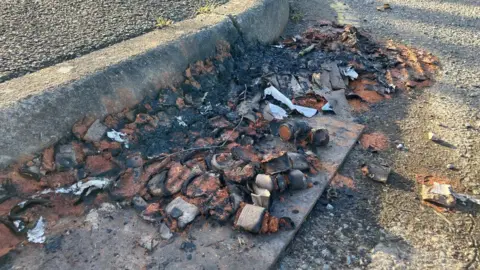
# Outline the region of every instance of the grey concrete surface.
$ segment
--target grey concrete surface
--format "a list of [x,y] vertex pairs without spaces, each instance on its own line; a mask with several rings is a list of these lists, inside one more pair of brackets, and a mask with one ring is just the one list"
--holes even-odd
[[29,73],[54,64],[86,54],[90,52],[142,34],[155,29],[156,19],[160,17],[177,22],[186,19],[194,17],[200,7],[224,4],[227,0],[160,0],[150,0],[144,1],[130,0],[126,1],[110,0],[101,1],[93,0],[79,1],[67,0],[17,1],[11,0],[2,0],[0,7],[0,82]]
[[[2,150],[0,157],[0,165],[5,166],[13,161],[35,152],[53,143],[69,133],[72,125],[87,114],[98,118],[136,104],[145,96],[156,94],[160,89],[172,86],[183,81],[183,73],[189,63],[215,55],[217,42],[226,41],[232,43],[243,36],[246,42],[271,43],[283,30],[288,20],[289,8],[287,0],[251,0],[247,1],[235,0],[229,2],[227,6],[220,7],[211,14],[198,16],[193,19],[184,21],[162,30],[155,31],[69,61],[0,84],[0,146]],[[233,14],[228,16],[222,14]]]

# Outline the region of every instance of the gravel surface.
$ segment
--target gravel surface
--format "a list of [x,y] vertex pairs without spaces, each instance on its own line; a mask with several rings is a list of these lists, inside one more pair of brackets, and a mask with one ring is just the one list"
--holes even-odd
[[[303,15],[301,23],[289,25],[286,36],[302,31],[320,19],[337,19],[342,22],[358,24],[379,40],[391,39],[431,51],[441,59],[442,67],[435,85],[423,91],[396,94],[394,98],[374,106],[371,111],[358,116],[358,121],[366,125],[365,133],[382,132],[390,139],[390,149],[373,154],[357,145],[344,164],[339,177],[348,187],[339,184],[331,186],[318,203],[277,266],[278,269],[479,269],[480,207],[460,203],[454,210],[447,212],[437,212],[432,208],[421,203],[416,176],[420,174],[436,175],[449,179],[455,186],[457,192],[480,195],[480,75],[480,3],[476,0],[441,1],[437,0],[389,0],[392,10],[381,12],[375,9],[384,2],[365,0],[345,0],[341,2],[317,0],[292,1],[293,11]],[[390,165],[394,171],[387,185],[378,184],[364,177],[358,169],[364,161]],[[428,141],[427,133],[431,131],[435,132],[455,148],[448,148]],[[397,143],[404,143],[408,151],[396,150]],[[446,169],[451,162],[458,170]]]
[[229,0],[139,0],[52,0],[30,1],[2,0],[0,6],[0,82],[73,58],[80,56],[89,52],[141,34],[154,29],[158,17],[179,21],[194,16],[198,9],[207,3],[214,4],[223,4]]

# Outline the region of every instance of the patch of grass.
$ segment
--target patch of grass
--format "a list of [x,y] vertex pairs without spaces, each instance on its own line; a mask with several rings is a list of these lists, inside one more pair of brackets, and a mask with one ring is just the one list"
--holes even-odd
[[214,2],[208,1],[204,5],[197,9],[197,14],[207,14],[211,13],[216,6],[217,6]]
[[164,28],[174,23],[172,22],[174,21],[167,19],[166,19],[162,17],[158,17],[156,20],[156,27],[160,29]]
[[304,14],[298,11],[293,11],[290,16],[290,18],[294,23],[298,23],[303,19],[304,15]]

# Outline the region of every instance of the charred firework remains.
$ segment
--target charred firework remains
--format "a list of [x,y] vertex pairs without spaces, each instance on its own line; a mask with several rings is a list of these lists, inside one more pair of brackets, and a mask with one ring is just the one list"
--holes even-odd
[[288,218],[272,216],[268,211],[272,200],[288,190],[300,190],[312,187],[311,177],[323,168],[313,150],[318,147],[327,147],[331,136],[326,129],[311,126],[304,121],[307,117],[320,117],[324,114],[335,114],[348,118],[352,112],[367,110],[370,104],[389,98],[397,91],[405,91],[430,84],[436,67],[436,58],[427,53],[391,43],[378,44],[352,26],[339,26],[332,23],[324,23],[317,28],[295,37],[284,40],[275,46],[245,49],[241,42],[232,45],[219,42],[217,57],[192,64],[185,72],[185,82],[181,85],[160,91],[158,96],[147,97],[142,103],[101,120],[87,117],[76,124],[72,130],[73,136],[59,142],[27,162],[18,164],[2,174],[0,192],[2,232],[13,234],[11,240],[0,248],[7,252],[28,233],[37,229],[39,220],[47,223],[66,215],[82,215],[85,210],[108,200],[131,203],[144,219],[161,225],[162,230],[182,231],[199,215],[255,233],[272,233],[295,226]]

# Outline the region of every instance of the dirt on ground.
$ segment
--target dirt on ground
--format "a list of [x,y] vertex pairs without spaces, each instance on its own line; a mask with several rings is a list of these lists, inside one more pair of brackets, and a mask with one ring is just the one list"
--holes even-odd
[[[480,123],[479,98],[480,74],[478,54],[479,5],[477,1],[391,1],[387,2],[363,0],[327,1],[291,1],[292,19],[285,34],[287,36],[316,25],[324,20],[335,20],[360,26],[379,40],[391,40],[427,50],[438,56],[442,67],[438,74],[437,82],[429,88],[399,93],[392,98],[377,103],[367,112],[356,115],[358,122],[366,125],[365,136],[350,154],[343,167],[310,215],[278,264],[277,269],[476,269],[480,267],[479,259],[480,219],[478,215],[479,206],[458,202],[456,207],[449,209],[422,202],[420,194],[421,184],[427,182],[448,183],[456,192],[480,195]],[[375,182],[362,174],[361,167],[364,163],[374,163],[390,166],[393,170],[387,184]],[[440,144],[429,140],[428,132],[433,132],[447,143]],[[384,3],[389,3],[391,9],[384,9]]]

